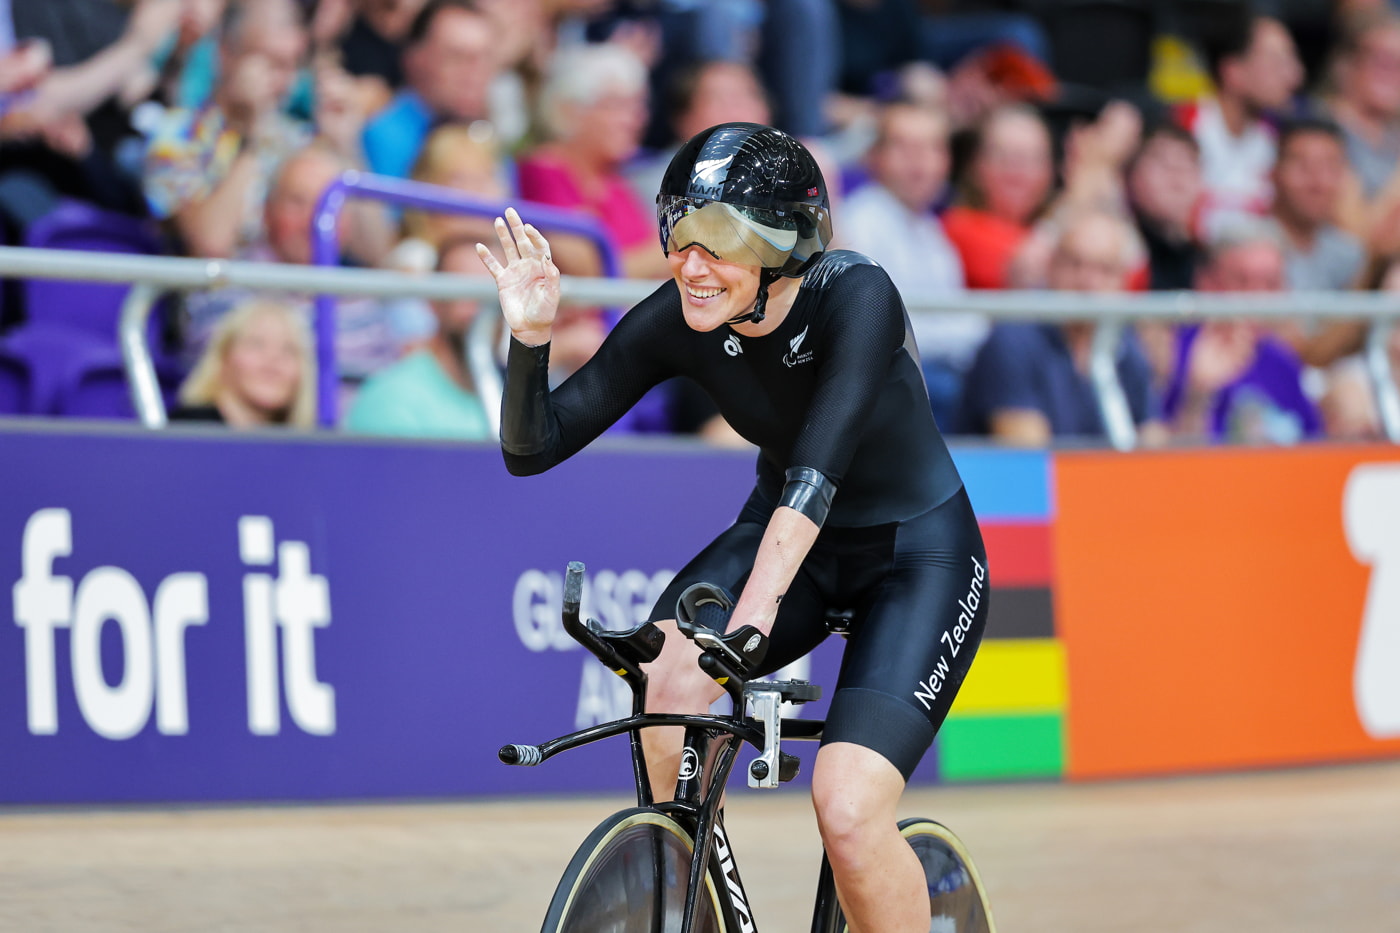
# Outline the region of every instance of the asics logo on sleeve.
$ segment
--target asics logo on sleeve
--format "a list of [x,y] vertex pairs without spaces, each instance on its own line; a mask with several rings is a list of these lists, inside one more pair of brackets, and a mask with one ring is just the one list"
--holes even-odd
[[743,352],[742,348],[736,336],[731,334],[725,341],[723,345],[726,353],[732,357],[737,357]]
[[789,341],[790,352],[784,356],[783,361],[786,366],[790,368],[813,359],[814,352],[810,350],[804,353],[799,351],[810,329],[810,325]]

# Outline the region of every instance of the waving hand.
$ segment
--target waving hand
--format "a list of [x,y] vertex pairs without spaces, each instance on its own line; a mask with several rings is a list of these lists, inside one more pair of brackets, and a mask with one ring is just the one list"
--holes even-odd
[[524,224],[514,208],[507,208],[505,218],[496,218],[495,227],[506,261],[503,266],[484,244],[477,243],[478,256],[496,281],[503,313],[513,335],[525,345],[536,346],[549,342],[559,301],[559,271],[552,261],[548,242],[532,225]]

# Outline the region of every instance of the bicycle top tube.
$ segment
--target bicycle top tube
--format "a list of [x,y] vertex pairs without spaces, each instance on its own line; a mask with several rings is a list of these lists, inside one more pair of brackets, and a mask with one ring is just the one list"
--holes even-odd
[[[750,717],[738,713],[722,714],[676,714],[643,713],[585,728],[536,745],[509,744],[500,750],[499,757],[506,764],[526,766],[536,765],[563,752],[604,739],[628,733],[635,729],[669,726],[691,728],[730,734],[762,750],[766,736]],[[825,724],[822,719],[782,718],[781,722],[781,739],[800,741],[821,741]]]

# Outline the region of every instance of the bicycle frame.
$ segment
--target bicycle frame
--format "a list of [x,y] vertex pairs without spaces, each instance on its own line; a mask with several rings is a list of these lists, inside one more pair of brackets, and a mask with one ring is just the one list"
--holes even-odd
[[[633,693],[632,716],[579,730],[534,746],[507,745],[498,754],[504,763],[534,766],[565,751],[622,734],[629,736],[638,806],[653,808],[670,816],[690,832],[694,841],[681,933],[692,933],[712,849],[718,841],[720,874],[715,883],[728,928],[747,933],[755,933],[756,926],[719,813],[719,805],[741,744],[747,742],[764,751],[768,736],[763,724],[746,714],[745,684],[731,677],[723,685],[734,701],[733,714],[658,714],[645,712],[647,674],[600,639],[597,633],[578,618],[583,565],[571,561],[565,583],[564,626],[570,635],[627,682]],[[668,726],[685,728],[680,768],[673,799],[657,804],[647,769],[641,737],[641,729]],[[779,719],[779,739],[820,740],[825,723],[815,720]],[[816,912],[830,911],[835,897],[827,905],[819,896]],[[812,930],[825,929],[817,916]]]

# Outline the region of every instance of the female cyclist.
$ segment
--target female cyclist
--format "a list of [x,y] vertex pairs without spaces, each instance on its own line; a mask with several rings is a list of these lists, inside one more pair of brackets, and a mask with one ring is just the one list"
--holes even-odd
[[[504,265],[482,244],[477,251],[496,281],[511,335],[502,416],[502,445],[507,467],[516,475],[543,472],[583,448],[656,384],[672,376],[688,376],[706,390],[733,428],[760,448],[756,484],[736,521],[682,570],[651,613],[668,635],[661,655],[649,670],[648,712],[702,713],[722,692],[696,665],[697,648],[674,629],[676,600],[693,582],[710,582],[740,594],[728,631],[750,624],[770,636],[757,673],[775,670],[808,653],[825,635],[825,608],[854,609],[854,620],[811,781],[815,810],[846,918],[855,933],[926,933],[931,919],[923,871],[896,828],[896,808],[908,777],[934,739],[980,641],[987,610],[986,558],[975,516],[931,412],[903,302],[883,269],[859,253],[825,250],[832,236],[826,187],[814,159],[798,140],[756,124],[724,124],[699,133],[673,157],[657,200],[662,242],[673,278],[624,316],[592,360],[552,392],[547,379],[551,327],[559,299],[559,275],[545,238],[510,209],[496,223]],[[657,788],[673,784],[681,750],[679,736],[647,730],[648,767]]]

